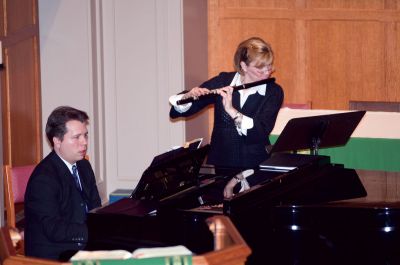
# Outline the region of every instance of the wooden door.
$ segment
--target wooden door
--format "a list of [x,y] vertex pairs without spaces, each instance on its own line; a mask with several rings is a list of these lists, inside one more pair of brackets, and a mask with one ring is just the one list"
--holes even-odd
[[15,166],[36,163],[40,161],[42,154],[41,115],[40,84],[39,37],[38,10],[38,4],[37,0],[0,0],[0,39],[2,43],[3,67],[0,71],[1,85],[2,109],[3,149],[3,163]]

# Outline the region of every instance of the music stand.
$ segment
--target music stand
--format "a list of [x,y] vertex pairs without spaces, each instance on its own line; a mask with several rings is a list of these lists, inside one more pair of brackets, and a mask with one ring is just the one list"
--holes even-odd
[[155,162],[153,161],[151,165],[144,171],[139,182],[130,196],[134,199],[160,200],[192,187],[198,183],[198,174],[208,152],[210,147],[208,144],[198,149],[182,148],[178,149],[173,152],[167,152],[166,155],[158,156],[160,158]]
[[353,132],[367,111],[354,111],[352,112],[347,112],[334,114],[295,118],[291,119],[286,125],[273,146],[270,153],[282,152],[287,151],[292,151],[296,152],[298,150],[310,149],[312,155],[318,155],[318,149],[345,145]]

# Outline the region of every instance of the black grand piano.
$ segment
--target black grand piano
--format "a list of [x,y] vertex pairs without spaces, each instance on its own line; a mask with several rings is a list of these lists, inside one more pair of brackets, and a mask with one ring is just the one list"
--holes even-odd
[[[331,163],[329,157],[318,155],[318,148],[345,144],[365,112],[353,112],[294,119],[288,123],[272,149],[272,156],[247,179],[250,187],[229,199],[223,199],[222,190],[228,181],[243,169],[225,169],[217,173],[202,164],[207,153],[209,146],[194,150],[184,149],[176,150],[162,156],[146,170],[131,197],[92,211],[88,216],[89,240],[87,248],[91,250],[100,249],[125,249],[131,251],[140,247],[155,247],[182,244],[198,255],[214,249],[213,237],[204,221],[210,216],[225,215],[229,217],[253,251],[246,264],[400,264],[400,204],[395,202],[388,203],[380,202],[373,203],[358,199],[368,196],[355,170]],[[311,155],[288,152],[306,148],[313,150]],[[285,169],[276,165],[291,166]]]

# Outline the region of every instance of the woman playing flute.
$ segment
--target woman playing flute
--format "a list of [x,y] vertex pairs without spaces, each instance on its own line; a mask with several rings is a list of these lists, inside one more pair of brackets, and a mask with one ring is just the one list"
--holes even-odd
[[[222,72],[217,76],[192,89],[170,97],[171,108],[170,113],[170,118],[187,117],[198,112],[210,104],[214,104],[214,124],[211,139],[211,147],[208,157],[207,163],[213,165],[217,168],[255,168],[268,157],[266,146],[270,144],[268,137],[274,126],[278,112],[282,104],[284,96],[282,88],[271,79],[266,83],[249,88],[239,90],[234,90],[232,86],[238,86],[269,78],[273,72],[273,52],[270,45],[260,38],[254,37],[241,42],[238,46],[234,56],[234,64],[235,72]],[[216,93],[220,96],[208,97],[178,106],[177,101],[188,98],[198,98],[211,93]]]

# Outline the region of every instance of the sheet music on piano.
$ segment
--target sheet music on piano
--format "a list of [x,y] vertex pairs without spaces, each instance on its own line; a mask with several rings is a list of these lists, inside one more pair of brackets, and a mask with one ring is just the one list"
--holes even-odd
[[260,164],[260,170],[265,171],[284,172],[282,173],[288,172],[292,170],[297,169],[297,167],[284,166],[280,166],[264,165]]
[[267,171],[288,172],[310,164],[319,163],[323,163],[325,164],[330,163],[330,159],[328,156],[312,155],[302,154],[280,153],[276,153],[266,160],[259,165],[260,170]]

